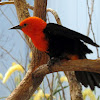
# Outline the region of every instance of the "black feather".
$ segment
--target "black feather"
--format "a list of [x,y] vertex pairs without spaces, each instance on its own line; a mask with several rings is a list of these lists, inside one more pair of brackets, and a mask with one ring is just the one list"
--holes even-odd
[[46,28],[46,30],[50,30],[47,32],[51,34],[52,32],[53,35],[57,35],[64,36],[71,39],[74,39],[77,40],[75,39],[82,40],[87,43],[97,47],[100,47],[99,45],[95,43],[88,37],[82,34],[80,34],[80,33],[67,28],[57,24],[51,23],[49,23]]
[[[70,59],[69,56],[70,55],[76,55],[80,58],[78,59],[86,59],[86,54],[91,53],[93,52],[83,43],[85,42],[92,45],[96,47],[98,47],[100,46],[95,43],[88,37],[79,33],[64,27],[63,26],[51,23],[49,23],[43,31],[49,44],[48,45],[48,53],[47,53],[50,57],[51,58],[53,57],[56,58],[68,59],[66,60]],[[82,72],[76,71],[75,74],[78,81],[81,82],[86,88],[89,85],[92,90],[94,90],[95,86],[96,86],[100,87],[99,82],[100,84],[100,74],[87,72],[83,71]]]

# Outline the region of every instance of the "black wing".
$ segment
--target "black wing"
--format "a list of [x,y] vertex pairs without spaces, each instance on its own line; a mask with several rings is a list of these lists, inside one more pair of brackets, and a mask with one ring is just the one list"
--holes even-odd
[[[54,23],[49,23],[49,24],[47,24],[47,26],[44,31],[48,31],[48,32],[44,32],[44,33],[48,33],[48,35],[60,35],[60,36],[64,36],[71,39],[75,39],[75,40],[78,39],[78,40],[83,40],[85,42],[92,45],[96,47],[100,47],[99,45],[93,42],[93,40],[90,39],[90,38],[84,35],[67,28],[57,24],[54,24]],[[50,34],[49,34],[50,33]],[[52,33],[52,34],[51,34]]]

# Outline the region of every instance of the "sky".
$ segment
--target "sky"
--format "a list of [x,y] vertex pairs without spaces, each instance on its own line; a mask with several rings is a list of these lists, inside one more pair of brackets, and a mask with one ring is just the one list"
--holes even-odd
[[[26,59],[25,60],[26,53],[27,55],[28,48],[27,46],[16,30],[10,31],[12,30],[7,30],[11,27],[15,25],[18,25],[19,23],[18,18],[17,20],[16,10],[14,6],[15,5],[3,5],[5,6],[0,6],[0,46],[2,46],[10,52],[11,50],[11,53],[24,67]],[[88,11],[87,4],[86,0],[48,0],[48,3],[47,8],[51,8],[55,10],[58,14],[61,20],[63,26],[64,26],[71,29],[81,33],[85,35],[87,34],[88,25],[89,21]],[[100,22],[99,24],[100,13],[99,8],[100,10],[100,0],[95,0],[94,5],[94,9],[92,18],[92,22],[93,30],[95,34],[96,41],[99,45],[100,43],[100,38],[99,40],[100,34]],[[5,74],[7,70],[11,65],[14,61],[7,53],[0,49],[0,73]],[[90,49],[94,50],[93,51],[93,54],[87,55],[87,58],[92,59],[96,59],[97,57],[97,55],[96,48],[92,46],[88,45]],[[2,93],[0,92],[0,97],[3,96],[8,96],[10,92],[7,90],[0,84],[0,91],[2,90]],[[10,82],[7,82],[8,86],[13,89],[14,89],[14,86],[10,84],[13,84],[12,79],[13,77],[14,79],[14,75],[13,74],[11,79],[10,77]],[[50,22],[56,23],[56,22],[52,14],[50,13],[48,13],[49,15]],[[89,36],[92,40],[93,38],[93,36],[91,30]],[[26,0],[32,5],[33,5],[33,0]],[[100,95],[100,91],[99,89],[95,89],[97,90],[97,95]],[[93,0],[88,0],[89,1],[89,5],[91,8],[91,1]],[[30,15],[33,16],[32,12],[33,11],[29,10],[30,11]],[[22,34],[22,33],[20,30],[19,32]],[[100,50],[99,48],[99,52],[100,54]],[[5,14],[2,14],[3,13]],[[28,60],[29,62],[29,59]],[[16,73],[15,74],[16,76]]]

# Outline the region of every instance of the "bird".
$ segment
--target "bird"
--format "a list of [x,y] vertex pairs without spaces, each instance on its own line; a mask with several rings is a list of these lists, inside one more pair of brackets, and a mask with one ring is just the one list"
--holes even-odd
[[[87,59],[86,54],[94,53],[89,49],[86,44],[87,43],[91,45],[96,47],[100,47],[99,45],[94,42],[93,41],[93,40],[86,36],[80,33],[65,27],[61,25],[59,25],[55,23],[47,23],[43,20],[41,18],[37,17],[33,16],[35,17],[29,17],[25,19],[18,25],[11,28],[9,29],[19,29],[23,31],[24,33],[30,37],[35,47],[39,50],[48,54],[50,58],[50,61],[48,62],[48,66],[50,66],[56,63],[57,61],[65,59],[68,60],[74,60],[83,59]],[[100,88],[100,74],[94,72],[82,71],[75,71],[76,78],[78,81],[79,82],[86,87],[90,86],[91,90],[94,90],[96,86]]]

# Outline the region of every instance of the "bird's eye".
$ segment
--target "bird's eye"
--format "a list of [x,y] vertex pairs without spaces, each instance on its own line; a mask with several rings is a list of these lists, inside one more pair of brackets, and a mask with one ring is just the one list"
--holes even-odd
[[25,24],[22,26],[27,26],[27,24]]

